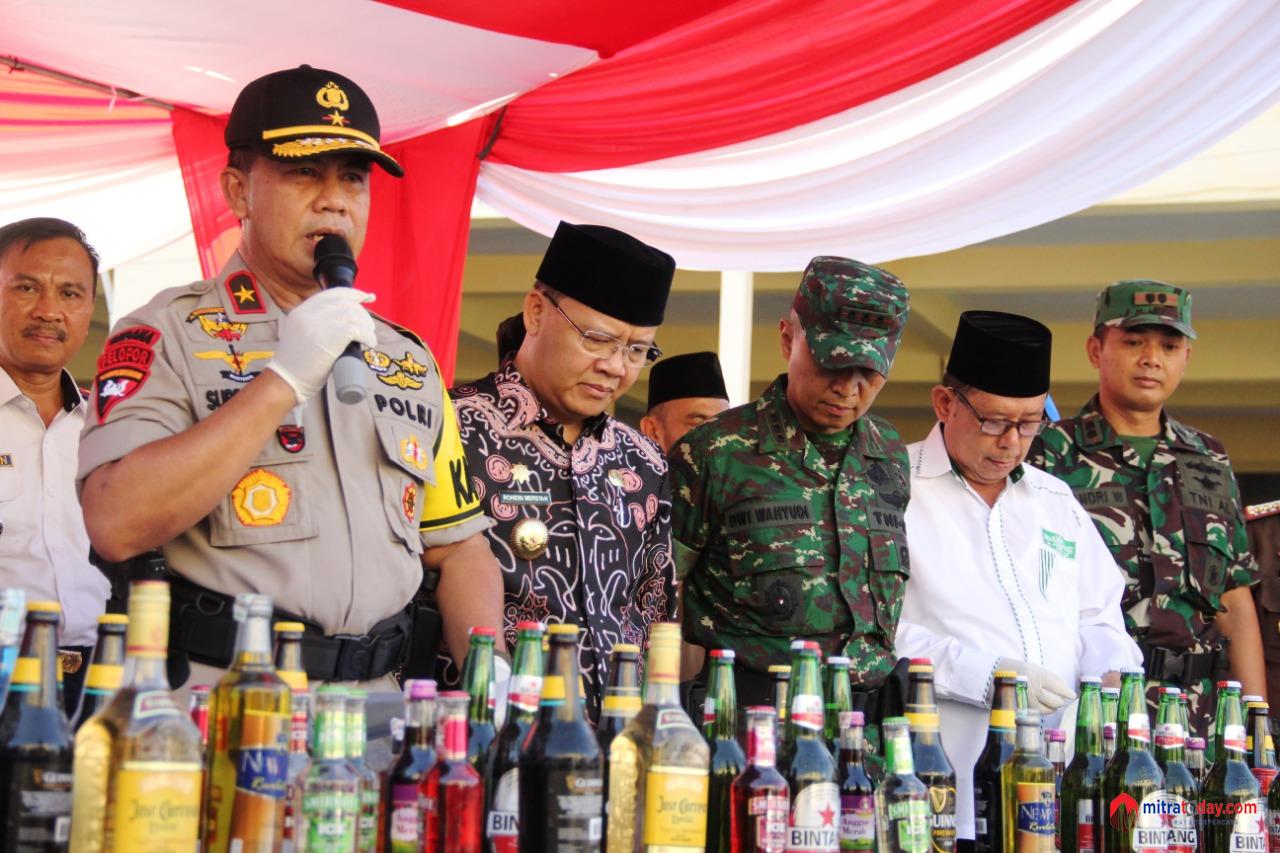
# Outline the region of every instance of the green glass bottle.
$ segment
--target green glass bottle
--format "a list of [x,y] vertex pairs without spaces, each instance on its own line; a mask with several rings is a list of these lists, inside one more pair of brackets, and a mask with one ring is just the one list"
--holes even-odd
[[839,750],[840,730],[840,713],[852,710],[852,691],[850,673],[850,658],[843,656],[831,656],[824,669],[825,733],[829,748],[834,756]]
[[1167,826],[1162,808],[1164,775],[1151,752],[1151,729],[1146,705],[1144,676],[1141,668],[1132,667],[1121,669],[1122,682],[1117,714],[1116,756],[1106,765],[1102,782],[1102,795],[1097,811],[1107,819],[1101,823],[1104,853],[1163,853],[1167,848]]
[[468,713],[468,760],[478,773],[483,774],[489,750],[497,735],[495,720],[494,650],[496,639],[496,630],[488,627],[473,627],[470,633],[469,647],[462,670],[461,686],[471,697]]
[[348,763],[360,781],[360,815],[357,826],[358,850],[362,853],[375,853],[378,845],[379,825],[379,806],[381,798],[381,784],[379,776],[366,762],[367,727],[366,713],[367,693],[363,689],[351,688],[346,693],[347,724],[346,729]]
[[1073,758],[1064,771],[1061,788],[1060,825],[1061,847],[1062,853],[1098,853],[1099,832],[1098,827],[1099,815],[1094,809],[1105,764],[1102,740],[1102,714],[1100,678],[1087,676],[1080,679]]
[[1217,684],[1217,699],[1214,734],[1215,758],[1202,787],[1201,797],[1205,814],[1202,820],[1203,853],[1263,853],[1266,849],[1266,802],[1261,795],[1261,787],[1257,779],[1249,770],[1246,758],[1246,734],[1240,700],[1240,682],[1222,681]]
[[729,853],[731,841],[730,824],[731,793],[733,780],[746,768],[746,756],[737,738],[737,703],[734,670],[735,653],[728,649],[715,649],[710,652],[711,668],[704,707],[703,734],[711,750],[708,802],[706,850],[712,853]]
[[1120,688],[1104,687],[1102,691],[1103,754],[1106,762],[1110,762],[1116,751],[1116,732],[1118,708],[1120,695]]
[[885,776],[875,791],[877,841],[878,853],[928,853],[930,846],[928,791],[924,783],[915,775],[908,720],[904,717],[892,717],[884,719],[881,725],[885,750]]
[[1043,754],[1041,719],[1038,710],[1028,709],[1016,711],[1016,742],[1014,755],[1002,776],[1003,814],[1010,816],[1004,823],[1003,850],[1021,853],[1054,853],[1055,821],[1054,773],[1052,764]]
[[515,853],[518,842],[519,755],[521,746],[536,718],[543,677],[542,624],[535,621],[521,621],[516,626],[516,641],[508,693],[507,716],[501,729],[489,750],[485,771],[485,821],[484,836],[486,848],[495,853]]
[[313,759],[304,782],[302,800],[302,822],[299,833],[307,853],[351,853],[356,847],[361,809],[360,798],[360,778],[347,761],[347,725],[346,690],[332,685],[322,685],[315,692]]
[[1015,711],[1030,710],[1029,691],[1029,682],[1026,676],[1022,675],[1017,675],[1016,680],[1015,700],[1016,698]]
[[1154,739],[1156,760],[1164,774],[1165,801],[1169,815],[1168,850],[1172,853],[1197,853],[1199,845],[1198,831],[1195,813],[1199,795],[1199,786],[1185,762],[1185,746],[1186,738],[1180,705],[1180,690],[1175,687],[1161,688]]
[[973,768],[975,840],[975,853],[1003,853],[1004,825],[1002,775],[1005,767],[1012,758],[1016,744],[1016,671],[999,669],[994,675],[993,699],[986,742]]
[[906,716],[909,722],[915,774],[928,789],[931,853],[953,853],[956,847],[956,774],[943,746],[940,734],[940,720],[935,694],[933,665],[929,658],[911,659],[909,666],[909,686],[906,707]]
[[[824,735],[824,707],[819,669],[819,647],[815,641],[799,641],[800,648],[793,647],[792,686],[785,756],[778,762],[790,789],[792,801],[788,826],[789,850],[838,851],[838,823],[841,807],[835,760],[826,746]],[[904,744],[909,756],[909,737]]]

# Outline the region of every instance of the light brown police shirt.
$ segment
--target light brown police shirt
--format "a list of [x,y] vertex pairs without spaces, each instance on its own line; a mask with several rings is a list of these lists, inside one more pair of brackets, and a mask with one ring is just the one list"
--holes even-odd
[[[411,333],[376,318],[377,345],[363,350],[368,392],[365,403],[350,405],[338,401],[332,380],[300,410],[291,413],[231,490],[203,520],[161,548],[168,567],[192,582],[228,595],[250,592],[270,595],[277,607],[318,623],[326,633],[362,633],[405,606],[420,586],[423,547],[455,543],[491,526],[472,489],[453,409],[430,351]],[[100,357],[80,451],[78,483],[97,468],[151,442],[177,434],[213,414],[273,358],[284,313],[236,255],[216,278],[166,290],[117,323]]]

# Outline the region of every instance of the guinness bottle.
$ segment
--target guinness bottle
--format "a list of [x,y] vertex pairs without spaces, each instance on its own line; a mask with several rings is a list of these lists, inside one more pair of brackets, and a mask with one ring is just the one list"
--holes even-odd
[[911,661],[909,667],[909,692],[905,713],[910,725],[915,775],[926,785],[929,796],[931,853],[953,853],[956,847],[956,774],[944,750],[940,734],[940,722],[934,687],[934,668],[929,658],[918,658]]

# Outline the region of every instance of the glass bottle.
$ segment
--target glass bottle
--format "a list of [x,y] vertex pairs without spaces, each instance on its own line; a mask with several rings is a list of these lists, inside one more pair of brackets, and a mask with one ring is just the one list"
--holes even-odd
[[1073,757],[1062,774],[1060,818],[1061,853],[1098,853],[1099,833],[1097,824],[1100,817],[1095,810],[1095,802],[1098,797],[1101,778],[1105,766],[1102,738],[1102,714],[1100,678],[1087,676],[1080,679]]
[[1010,670],[1001,670],[994,673],[993,698],[986,741],[973,769],[975,837],[975,853],[1003,853],[1004,823],[1001,777],[1004,767],[1012,759],[1016,743],[1015,717],[1017,672]]
[[782,769],[791,793],[791,809],[788,826],[788,850],[835,851],[839,848],[838,827],[840,799],[835,760],[827,748],[824,737],[824,712],[820,681],[817,643],[807,642],[794,654],[792,691],[788,724],[790,730],[782,763]]
[[26,607],[26,595],[24,589],[12,588],[0,589],[0,704],[4,701],[16,661],[23,632]]
[[285,795],[285,811],[282,853],[293,853],[302,849],[301,822],[303,788],[311,763],[309,744],[311,698],[309,689],[305,687],[300,690],[295,689],[292,696],[291,721]]
[[1246,702],[1247,715],[1246,726],[1246,758],[1250,769],[1259,781],[1262,796],[1266,798],[1277,775],[1277,763],[1273,740],[1270,733],[1269,714],[1269,704],[1259,697],[1249,697],[1250,701]]
[[1117,713],[1116,753],[1104,770],[1098,813],[1107,815],[1107,820],[1100,822],[1104,850],[1108,853],[1151,853],[1167,850],[1167,829],[1162,810],[1164,776],[1151,752],[1151,729],[1146,705],[1144,676],[1141,668],[1121,668],[1122,683]]
[[1200,795],[1206,812],[1202,825],[1203,853],[1240,853],[1265,849],[1265,801],[1261,796],[1261,786],[1247,766],[1246,734],[1240,703],[1240,683],[1235,681],[1219,681],[1217,687],[1214,736],[1215,744],[1215,759],[1206,776]]
[[775,729],[775,736],[781,745],[787,724],[787,717],[789,706],[789,691],[791,675],[791,666],[787,664],[776,664],[768,666],[768,673],[771,680],[771,697],[776,716]]
[[906,716],[909,722],[915,775],[925,784],[928,794],[931,845],[933,853],[953,853],[956,847],[956,774],[942,744],[939,715],[935,694],[933,665],[929,658],[911,659],[908,670],[909,686],[906,707]]
[[72,741],[69,725],[62,706],[61,670],[58,661],[58,628],[62,610],[57,602],[33,601],[27,603],[26,626],[0,720],[0,831],[5,851],[67,850],[72,808]]
[[710,748],[681,706],[679,691],[680,627],[673,623],[657,623],[650,625],[645,698],[641,710],[611,743],[609,762],[610,815],[607,848],[610,853],[630,853],[634,851],[661,851],[702,850],[706,847]]
[[300,622],[278,622],[273,625],[274,645],[273,657],[276,674],[296,693],[308,690],[309,685],[302,654],[302,638],[306,627]]
[[1199,786],[1203,786],[1204,779],[1207,772],[1205,761],[1205,739],[1197,737],[1189,737],[1186,743],[1186,753],[1185,757],[1187,766],[1193,777]]
[[1185,763],[1185,736],[1180,705],[1180,690],[1175,687],[1161,688],[1155,733],[1155,758],[1164,774],[1165,801],[1169,818],[1167,845],[1169,853],[1197,853],[1199,844],[1195,810],[1199,797],[1199,785]]
[[272,851],[283,833],[285,788],[288,762],[288,740],[291,723],[291,691],[275,672],[272,660],[271,600],[268,595],[244,594],[236,596],[233,615],[238,624],[234,662],[211,693],[203,849],[207,853]]
[[730,827],[730,799],[733,780],[746,768],[746,756],[737,738],[737,703],[734,670],[734,651],[726,649],[711,650],[711,668],[704,710],[704,735],[711,749],[706,849],[712,853],[722,853],[729,850],[731,838]]
[[1045,730],[1046,745],[1045,750],[1045,756],[1054,769],[1054,820],[1055,830],[1054,847],[1055,851],[1061,851],[1062,845],[1060,832],[1061,822],[1061,786],[1066,764],[1066,732],[1062,729],[1053,728]]
[[494,658],[496,631],[490,627],[473,627],[470,632],[469,647],[462,671],[461,686],[470,696],[468,715],[468,760],[478,773],[483,774],[490,748],[497,735],[494,718],[496,700]]
[[170,692],[166,669],[170,610],[169,585],[163,581],[133,581],[128,600],[127,655],[121,688],[76,733],[71,848],[79,853],[110,853],[141,850],[189,851],[195,848],[199,839],[202,771],[202,753],[198,729]]
[[305,853],[351,853],[356,849],[357,831],[360,814],[360,779],[347,761],[347,725],[346,690],[334,685],[322,685],[316,690],[313,732],[313,760],[304,784],[301,835],[305,840]]
[[[1104,687],[1101,692],[1102,706],[1102,716],[1104,747],[1104,758],[1108,763],[1114,755],[1116,747],[1116,729],[1120,692],[1120,688]],[[1111,738],[1107,737],[1107,726],[1111,726]]]
[[839,826],[839,850],[844,851],[857,851],[871,853],[875,850],[876,834],[874,795],[875,787],[864,766],[864,714],[860,711],[841,711],[839,724],[841,732],[837,764],[840,776],[841,816]]
[[1015,711],[1030,710],[1029,693],[1029,683],[1028,678],[1024,675],[1017,675],[1016,680],[1015,700],[1016,698]]
[[412,679],[405,682],[406,711],[404,746],[389,774],[389,790],[390,802],[384,832],[387,850],[391,853],[419,853],[423,845],[423,830],[425,817],[419,795],[419,787],[424,777],[436,763],[437,757],[434,749],[436,682],[429,679]]
[[71,724],[73,733],[106,703],[122,683],[125,654],[125,635],[129,618],[122,614],[104,614],[98,617],[97,638],[85,679],[79,705]]
[[509,691],[506,721],[489,751],[486,772],[486,800],[485,839],[489,849],[497,853],[516,853],[518,842],[519,795],[519,758],[521,746],[536,718],[543,677],[542,626],[539,622],[526,621],[518,624]]
[[469,709],[475,698],[465,691],[447,691],[439,694],[440,721],[437,736],[438,761],[430,775],[434,778],[437,800],[438,830],[435,834],[434,845],[425,849],[430,853],[480,853],[483,818],[483,782],[468,756]]
[[602,839],[603,760],[597,742],[584,717],[579,692],[580,683],[577,658],[578,626],[570,623],[551,624],[547,630],[550,645],[537,716],[525,739],[519,758],[520,850],[524,853],[571,853],[600,850]]
[[346,691],[347,724],[346,728],[347,748],[346,753],[348,763],[360,781],[360,814],[357,826],[357,849],[363,853],[375,853],[378,845],[379,813],[379,804],[381,797],[381,784],[378,774],[369,767],[366,761],[367,729],[366,709],[367,692],[362,689],[352,688]]
[[1014,755],[1002,776],[1003,814],[1010,816],[1004,823],[1004,850],[1020,853],[1053,853],[1055,832],[1054,813],[1054,766],[1042,753],[1041,717],[1038,710],[1026,709],[1016,711],[1016,745]]
[[731,853],[785,853],[788,839],[789,789],[786,781],[776,768],[776,712],[770,706],[753,706],[746,709],[747,725],[747,767],[734,781],[731,790]]
[[615,644],[612,649],[608,685],[606,689],[596,736],[605,764],[603,797],[604,801],[604,838],[608,837],[609,793],[608,762],[612,741],[622,732],[629,721],[637,714],[643,705],[640,674],[640,647],[630,644]]
[[200,734],[201,740],[202,754],[207,750],[209,723],[209,706],[212,687],[208,685],[197,685],[192,687],[189,693],[189,715]]
[[829,748],[834,756],[839,752],[840,730],[840,713],[852,710],[852,691],[850,675],[850,659],[845,656],[830,656],[824,669],[824,713],[825,735]]
[[908,720],[904,717],[885,718],[881,726],[885,751],[885,777],[875,792],[877,840],[879,853],[928,853],[930,842],[928,795],[927,786],[914,775]]

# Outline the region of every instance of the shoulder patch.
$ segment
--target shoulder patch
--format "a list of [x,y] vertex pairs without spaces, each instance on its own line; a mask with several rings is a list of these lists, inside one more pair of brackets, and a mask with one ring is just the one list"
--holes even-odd
[[121,330],[110,336],[97,363],[98,370],[95,382],[95,399],[99,424],[103,423],[111,410],[118,403],[136,393],[148,379],[155,356],[155,347],[161,339],[161,331],[147,325],[136,325]]
[[370,315],[389,326],[395,331],[430,352],[430,349],[421,336],[409,328],[395,322],[374,312],[370,311]]
[[223,286],[234,314],[240,315],[247,314],[261,314],[266,313],[266,307],[255,279],[248,270],[242,270],[228,276],[223,282]]
[[1247,506],[1244,509],[1246,521],[1254,521],[1275,515],[1280,515],[1280,499],[1268,502]]

